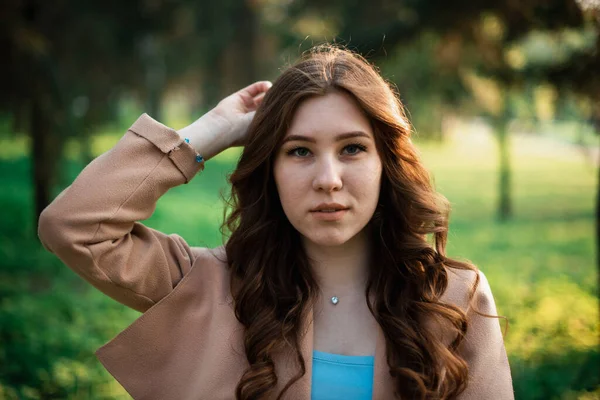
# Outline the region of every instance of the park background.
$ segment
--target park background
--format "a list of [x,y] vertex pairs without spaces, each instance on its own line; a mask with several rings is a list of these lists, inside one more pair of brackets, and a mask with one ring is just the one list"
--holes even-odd
[[[599,171],[600,89],[600,3],[594,0],[455,1],[345,0],[224,0],[215,2],[178,0],[86,1],[63,0],[51,2],[7,0],[0,7],[0,151],[0,399],[124,399],[128,396],[92,353],[141,315],[102,295],[42,248],[36,234],[38,213],[94,158],[112,147],[143,111],[176,130],[193,121],[230,93],[258,79],[275,80],[280,70],[312,46],[325,41],[339,43],[366,56],[397,87],[415,129],[414,138],[439,190],[452,203],[448,255],[472,261],[488,276],[500,314],[510,322],[505,338],[517,399],[600,399],[600,380],[597,199]],[[179,233],[193,246],[221,245],[222,196],[227,194],[227,174],[233,170],[240,152],[232,148],[207,163],[205,171],[188,184],[172,189],[160,200],[154,215],[143,223],[167,233]]]

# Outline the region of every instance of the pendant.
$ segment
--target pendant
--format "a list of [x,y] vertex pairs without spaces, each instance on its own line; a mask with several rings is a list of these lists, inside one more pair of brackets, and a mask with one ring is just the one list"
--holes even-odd
[[333,296],[332,298],[331,296],[331,303],[334,305],[338,304],[339,300],[337,296]]

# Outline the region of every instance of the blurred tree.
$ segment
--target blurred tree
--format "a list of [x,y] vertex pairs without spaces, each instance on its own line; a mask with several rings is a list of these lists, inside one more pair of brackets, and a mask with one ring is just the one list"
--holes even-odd
[[202,81],[201,89],[204,105],[213,105],[226,95],[255,81],[267,71],[264,64],[261,60],[267,57],[273,57],[274,48],[267,46],[261,46],[263,40],[267,40],[268,32],[261,32],[261,8],[259,2],[248,0],[225,0],[218,2],[197,2],[189,0],[180,0],[176,14],[178,28],[166,46],[167,68],[170,72],[169,81],[176,81],[181,77],[186,81]]
[[35,191],[35,220],[51,199],[51,191],[60,173],[59,165],[66,140],[70,137],[78,138],[83,143],[84,163],[91,161],[88,140],[91,128],[115,119],[120,98],[126,92],[138,93],[145,100],[146,111],[156,119],[161,119],[160,108],[165,91],[183,75],[187,82],[204,81],[205,103],[213,104],[225,94],[251,83],[257,76],[259,10],[258,3],[247,0],[227,0],[219,2],[196,2],[189,0],[172,0],[117,2],[79,1],[67,0],[53,4],[34,0],[23,1],[9,0],[0,5],[0,42],[6,59],[0,66],[0,109],[13,117],[14,130],[28,134],[31,139],[32,180]]
[[118,96],[124,89],[143,89],[149,76],[156,80],[156,63],[148,63],[147,58],[156,56],[139,53],[139,43],[153,32],[169,29],[169,11],[162,2],[135,1],[131,2],[88,2],[66,1],[51,3],[33,0],[25,1],[10,0],[2,2],[0,16],[0,43],[5,57],[0,66],[0,110],[8,112],[14,117],[15,130],[27,133],[31,139],[32,179],[35,190],[35,219],[49,202],[53,185],[56,181],[58,165],[66,139],[71,136],[86,136],[91,128],[115,115]]

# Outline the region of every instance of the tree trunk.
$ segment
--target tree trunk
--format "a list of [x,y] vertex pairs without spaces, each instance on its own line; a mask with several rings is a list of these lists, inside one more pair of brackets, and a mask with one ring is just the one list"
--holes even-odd
[[39,216],[45,207],[50,203],[51,197],[51,192],[56,162],[60,156],[56,145],[56,141],[51,137],[52,133],[51,121],[41,103],[41,99],[34,99],[32,103],[31,114],[30,134],[31,138],[31,147],[30,151],[32,167],[32,177],[34,192],[34,204],[35,210],[34,227],[34,237],[37,236],[37,229]]
[[[203,108],[209,109],[217,105],[217,103],[221,100],[223,91],[221,79],[221,60],[223,56],[223,50],[217,50],[217,53],[213,55],[207,63],[203,86]],[[193,115],[194,118],[198,118],[198,115]]]
[[237,9],[232,18],[236,27],[235,33],[232,40],[224,50],[223,54],[221,72],[220,76],[221,80],[221,86],[224,91],[223,95],[228,95],[250,84],[256,80],[257,76],[257,53],[256,46],[258,27],[258,19],[256,11],[249,2],[244,1],[239,4]]
[[257,79],[257,48],[258,20],[257,12],[254,5],[255,2],[245,1],[241,3],[241,12],[240,25],[236,31],[237,35],[236,42],[239,47],[239,56],[245,68],[240,68],[237,66],[238,71],[243,73],[240,77],[240,82],[243,86],[250,84]]
[[496,135],[498,143],[499,159],[498,213],[498,217],[500,221],[506,221],[512,217],[511,180],[512,174],[510,162],[510,139],[508,131],[508,118],[505,112],[496,119],[495,127]]
[[146,95],[146,109],[148,114],[157,121],[164,122],[162,119],[162,97],[166,80],[166,68],[163,49],[161,47],[162,45],[154,35],[148,35],[143,42],[142,47],[142,52],[144,59],[146,71],[145,72],[145,79],[147,92]]

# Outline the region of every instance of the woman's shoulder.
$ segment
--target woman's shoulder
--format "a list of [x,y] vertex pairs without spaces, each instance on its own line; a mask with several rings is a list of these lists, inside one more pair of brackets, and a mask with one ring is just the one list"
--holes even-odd
[[[469,367],[469,383],[465,392],[461,393],[460,399],[514,399],[511,374],[499,319],[504,317],[498,316],[495,303],[489,283],[484,273],[480,269],[464,270],[453,268],[448,268],[448,286],[443,298],[464,310],[467,315],[468,326],[466,336],[459,346],[457,351]],[[478,287],[473,291],[473,286],[476,282]],[[445,338],[454,339],[449,334]],[[473,294],[471,302],[469,296]]]
[[[473,294],[473,303],[478,311],[485,313],[496,310],[491,310],[494,306],[493,295],[487,279],[483,271],[475,267],[472,269],[462,269],[450,267],[446,267],[448,280],[448,284],[446,290],[442,296],[441,301],[453,304],[459,307],[465,311],[469,308],[469,301],[471,293]],[[473,286],[477,284],[475,291],[473,292]]]
[[226,269],[227,265],[227,255],[225,249],[226,248],[222,245],[214,248],[204,247],[192,247],[192,251],[195,258],[194,265],[197,261],[201,264],[209,264],[220,267]]

